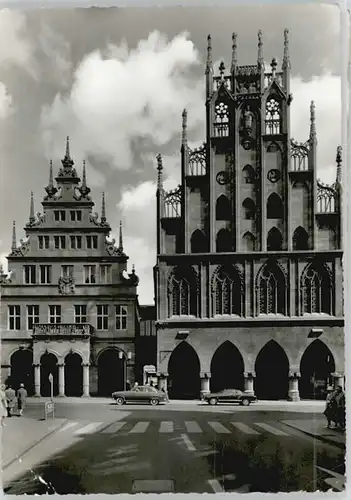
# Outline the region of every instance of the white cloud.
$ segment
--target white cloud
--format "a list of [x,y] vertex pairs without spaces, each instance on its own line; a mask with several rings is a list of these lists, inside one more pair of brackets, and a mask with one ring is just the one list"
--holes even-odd
[[[109,47],[105,54],[98,51],[91,53],[83,60],[75,73],[73,87],[68,97],[57,95],[52,105],[43,109],[42,116],[43,139],[47,147],[52,151],[55,140],[67,134],[67,127],[69,123],[71,139],[81,151],[82,155],[93,154],[110,163],[112,167],[123,170],[133,166],[133,146],[148,152],[165,144],[180,132],[181,112],[184,107],[189,108],[189,129],[203,119],[204,113],[202,96],[203,90],[202,82],[194,82],[190,75],[192,68],[199,63],[199,55],[192,42],[183,33],[170,41],[163,35],[158,32],[152,32],[147,39],[139,42],[137,49],[129,51],[125,42],[119,47]],[[62,152],[62,143],[57,146]]]
[[14,64],[25,67],[30,73],[34,73],[33,66],[33,48],[29,41],[25,36],[26,22],[25,15],[20,10],[8,9],[2,9],[0,12],[0,65],[10,64]]
[[4,119],[7,118],[12,111],[12,98],[8,91],[7,87],[1,82],[0,83],[0,119]]

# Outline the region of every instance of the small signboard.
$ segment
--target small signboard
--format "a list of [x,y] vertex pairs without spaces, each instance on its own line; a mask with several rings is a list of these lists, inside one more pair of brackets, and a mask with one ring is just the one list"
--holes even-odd
[[45,419],[46,421],[48,417],[51,413],[51,415],[54,420],[55,416],[55,405],[54,401],[48,401],[50,402],[45,402]]

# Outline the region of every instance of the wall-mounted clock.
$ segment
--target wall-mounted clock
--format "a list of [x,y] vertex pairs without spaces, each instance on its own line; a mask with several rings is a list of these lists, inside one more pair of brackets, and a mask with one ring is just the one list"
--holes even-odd
[[279,181],[281,176],[280,171],[276,169],[272,169],[268,172],[267,177],[267,178],[270,182],[275,183]]
[[216,176],[216,181],[217,179],[218,184],[223,185],[228,184],[230,180],[230,176],[228,172],[224,171],[220,171]]

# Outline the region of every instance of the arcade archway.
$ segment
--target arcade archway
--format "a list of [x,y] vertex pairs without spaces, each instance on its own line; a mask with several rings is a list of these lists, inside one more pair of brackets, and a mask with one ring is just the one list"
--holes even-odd
[[257,398],[263,400],[274,400],[287,399],[289,386],[289,360],[283,348],[276,342],[271,340],[263,347],[256,358],[255,369],[256,374],[254,387]]
[[33,395],[34,391],[34,375],[33,358],[33,354],[31,350],[27,349],[21,349],[14,352],[11,357],[10,361],[11,369],[11,375],[9,381],[14,389],[17,390],[22,382],[23,383],[29,395]]
[[112,392],[123,390],[124,388],[124,366],[125,360],[119,358],[118,352],[117,350],[108,348],[101,353],[98,358],[98,393],[100,396],[111,397]]
[[68,353],[65,358],[65,395],[68,397],[78,397],[82,396],[83,392],[83,372],[82,359],[80,355],[76,353]]
[[333,384],[333,378],[331,375],[335,370],[335,363],[334,358],[330,350],[323,342],[318,339],[316,339],[307,347],[301,359],[300,368],[301,377],[299,381],[299,386],[300,398],[305,399],[325,399],[327,386]]
[[200,397],[200,362],[196,352],[187,342],[183,341],[173,351],[169,360],[168,367],[168,394],[171,399],[195,399]]
[[53,376],[53,395],[56,396],[58,395],[58,360],[56,356],[52,353],[47,352],[41,356],[40,363],[40,382],[41,388],[40,390],[41,396],[48,397],[51,395],[51,389],[50,385],[49,376],[51,373]]
[[244,362],[241,354],[237,348],[230,342],[226,341],[217,349],[212,358],[211,365],[211,379],[210,386],[213,393],[225,389],[237,389],[244,390]]

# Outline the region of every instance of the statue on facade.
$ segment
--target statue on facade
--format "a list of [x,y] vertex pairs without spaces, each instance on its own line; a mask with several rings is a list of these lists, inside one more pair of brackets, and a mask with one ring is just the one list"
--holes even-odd
[[247,106],[244,112],[244,125],[246,132],[251,132],[252,128],[253,120],[253,116],[254,116],[251,110],[250,111],[250,106]]

